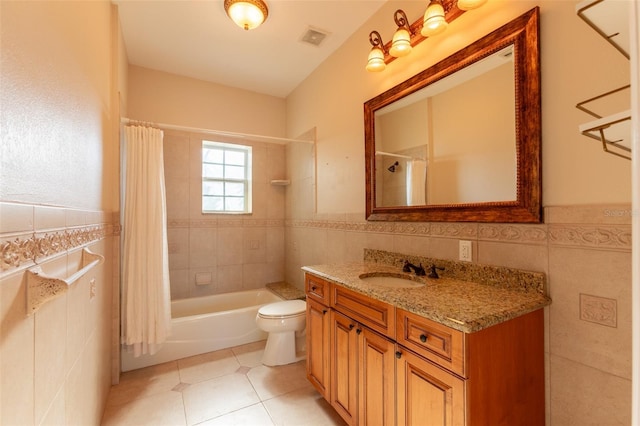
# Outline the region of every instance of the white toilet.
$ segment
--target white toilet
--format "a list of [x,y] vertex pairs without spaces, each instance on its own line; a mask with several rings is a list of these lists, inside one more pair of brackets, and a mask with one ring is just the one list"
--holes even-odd
[[302,344],[304,336],[303,332],[306,326],[306,302],[302,300],[289,300],[278,302],[265,305],[260,308],[256,317],[256,324],[262,330],[268,332],[268,337],[262,361],[263,365],[272,366],[289,364],[305,358],[304,349],[297,351],[296,338],[297,336]]

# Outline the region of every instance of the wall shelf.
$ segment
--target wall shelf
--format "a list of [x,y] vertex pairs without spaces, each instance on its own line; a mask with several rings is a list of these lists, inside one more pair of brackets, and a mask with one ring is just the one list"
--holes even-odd
[[[576,107],[597,119],[580,125],[579,130],[583,135],[600,141],[605,152],[622,158],[631,159],[631,113],[629,109],[609,114],[598,114],[586,108],[585,104],[612,98],[624,90],[629,89],[628,85],[578,103]],[[586,0],[579,3],[576,7],[577,15],[629,60],[630,47],[630,33],[628,16],[630,11],[628,2],[612,0]]]
[[81,268],[67,278],[57,278],[44,274],[40,266],[36,266],[27,270],[27,313],[30,315],[34,314],[42,305],[66,292],[69,287],[93,268],[104,261],[104,256],[93,253],[86,248],[82,250]]
[[290,184],[290,180],[284,179],[276,179],[270,181],[271,185],[278,186],[286,186]]

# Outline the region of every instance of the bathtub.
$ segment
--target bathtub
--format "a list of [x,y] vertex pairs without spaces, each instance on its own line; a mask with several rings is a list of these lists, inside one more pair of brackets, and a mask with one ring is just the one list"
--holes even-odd
[[171,335],[155,355],[146,354],[136,358],[125,350],[121,350],[121,370],[127,371],[218,350],[266,339],[268,334],[256,326],[255,318],[260,307],[266,304],[284,300],[268,289],[258,289],[215,295],[176,300],[171,302],[172,316],[172,328]]

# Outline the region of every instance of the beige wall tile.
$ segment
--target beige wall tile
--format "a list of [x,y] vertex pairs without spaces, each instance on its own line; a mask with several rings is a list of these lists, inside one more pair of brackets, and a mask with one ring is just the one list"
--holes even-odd
[[41,231],[43,230],[64,228],[66,224],[66,209],[40,206],[35,206],[34,211],[34,224],[35,230]]
[[34,231],[34,206],[30,205],[18,204],[0,202],[0,233],[10,233],[28,231]]
[[66,313],[67,318],[66,335],[66,362],[65,371],[69,371],[81,355],[90,332],[93,328],[94,324],[89,322],[90,284],[93,274],[87,274],[70,286],[66,293],[67,300]]
[[183,269],[189,267],[189,236],[190,232],[188,228],[170,228],[167,230],[167,234],[169,257],[169,263],[170,269]]
[[43,305],[35,314],[35,350],[34,369],[35,375],[34,379],[35,385],[34,393],[36,422],[40,421],[48,409],[51,402],[64,383],[67,369],[66,358],[67,310],[68,292]]
[[475,245],[476,252],[474,258],[478,263],[485,264],[510,267],[514,268],[548,273],[548,250],[546,245],[533,245],[483,241],[478,241]]
[[[550,295],[553,301],[550,307],[550,350],[553,355],[561,356],[621,377],[630,378],[631,370],[631,297],[630,254],[622,252],[550,248]],[[585,294],[617,300],[617,328],[609,327],[580,319],[580,294]]]
[[266,231],[266,261],[270,263],[275,262],[281,262],[284,266],[285,258],[285,238],[284,227],[269,227]]
[[243,275],[243,266],[239,264],[237,265],[232,265],[218,266],[217,271],[217,287],[218,293],[223,293],[243,290],[242,289]]
[[561,357],[552,354],[550,363],[551,375],[550,383],[551,389],[550,407],[551,413],[550,419],[552,425],[610,426],[630,424],[630,408],[631,382],[627,380]]
[[545,207],[545,223],[552,224],[564,223],[569,224],[631,224],[632,212],[630,204],[608,204],[610,205],[558,206],[549,206]]
[[168,220],[177,219],[188,219],[190,216],[191,199],[190,201],[190,180],[186,178],[169,178],[165,180],[166,194],[166,208]]
[[217,228],[191,228],[189,231],[189,265],[191,268],[206,267],[215,267],[217,263]]
[[429,252],[429,245],[430,241],[428,237],[424,236],[416,236],[400,234],[393,234],[393,250],[390,251],[411,255],[427,256]]
[[217,265],[220,266],[243,264],[243,254],[244,228],[219,228],[217,235]]
[[14,424],[35,424],[34,413],[34,316],[27,316],[25,286],[22,279],[22,274],[15,274],[0,280],[1,303],[0,310],[0,377],[0,403],[2,407],[0,423],[9,425]]
[[243,234],[243,249],[242,262],[245,264],[266,263],[267,257],[267,229],[262,227],[256,228],[250,227],[252,228],[245,228]]
[[433,238],[433,237],[429,239],[429,251],[428,256],[439,259],[454,260],[458,260],[459,256],[459,240],[455,239],[447,238]]

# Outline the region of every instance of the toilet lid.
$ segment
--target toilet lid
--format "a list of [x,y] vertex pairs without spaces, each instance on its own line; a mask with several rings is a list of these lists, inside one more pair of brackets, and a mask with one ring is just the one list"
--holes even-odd
[[263,306],[258,310],[258,314],[263,317],[283,317],[301,314],[306,311],[306,302],[302,300],[290,300],[286,301],[278,302],[268,304]]

